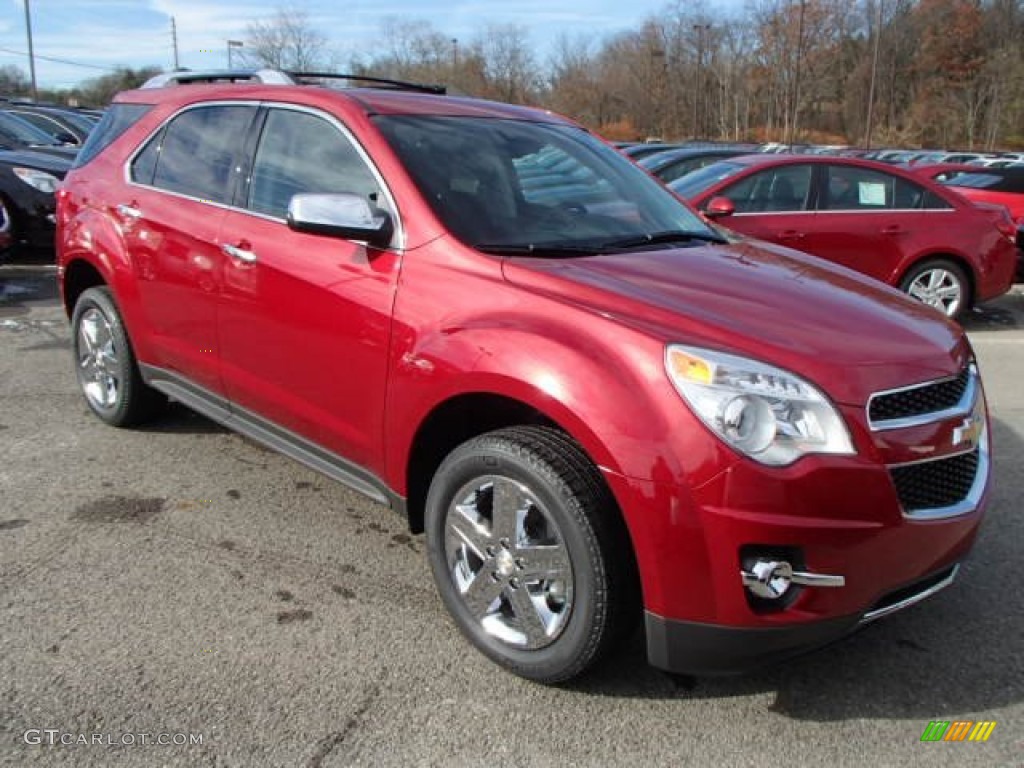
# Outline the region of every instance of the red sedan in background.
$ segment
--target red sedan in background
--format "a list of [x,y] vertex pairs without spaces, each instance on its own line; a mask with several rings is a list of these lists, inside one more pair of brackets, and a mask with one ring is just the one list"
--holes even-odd
[[867,274],[901,290],[957,319],[974,304],[999,297],[1012,286],[1017,259],[1016,226],[1004,209],[977,206],[946,187],[921,176],[876,162],[849,158],[784,155],[747,155],[715,163],[673,182],[670,187],[708,216],[743,234],[789,246]]

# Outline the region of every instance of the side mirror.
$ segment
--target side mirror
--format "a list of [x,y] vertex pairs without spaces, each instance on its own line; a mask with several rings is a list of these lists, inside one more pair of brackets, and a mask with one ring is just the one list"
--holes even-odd
[[735,204],[728,197],[718,196],[710,200],[704,212],[707,217],[713,219],[731,216],[735,213]]
[[290,199],[286,220],[289,227],[296,231],[362,241],[377,247],[389,246],[394,230],[392,219],[386,211],[372,208],[368,200],[361,196],[347,193],[300,193]]

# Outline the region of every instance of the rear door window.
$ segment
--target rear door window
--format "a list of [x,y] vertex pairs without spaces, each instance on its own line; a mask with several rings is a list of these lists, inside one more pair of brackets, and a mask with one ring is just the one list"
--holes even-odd
[[948,204],[936,195],[929,193],[924,187],[908,180],[872,169],[853,166],[828,165],[825,169],[824,187],[820,206],[821,210],[842,211],[863,211],[912,210],[926,208],[949,208]]
[[231,200],[233,173],[244,138],[256,111],[253,105],[214,105],[190,109],[173,118],[162,132],[153,138],[133,162],[133,180],[144,184],[152,166],[152,186],[211,202],[227,203]]

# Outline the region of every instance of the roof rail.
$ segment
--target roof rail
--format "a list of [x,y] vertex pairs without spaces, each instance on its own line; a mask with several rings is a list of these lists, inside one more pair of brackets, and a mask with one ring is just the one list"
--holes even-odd
[[376,85],[384,85],[399,89],[415,91],[440,95],[444,95],[447,91],[446,86],[438,84],[426,84],[394,79],[369,76],[338,73],[318,72],[289,71],[285,73],[298,82],[324,79],[347,80],[357,82],[364,82]]
[[442,95],[448,91],[444,85],[417,83],[393,79],[361,75],[323,72],[286,71],[271,69],[247,69],[245,70],[216,70],[196,71],[182,70],[156,75],[144,83],[140,88],[147,89],[201,83],[245,82],[278,85],[291,85],[307,83],[320,80],[344,80],[385,86],[393,88]]
[[249,69],[245,70],[212,70],[198,71],[180,70],[154,76],[145,82],[140,88],[146,89],[198,83],[239,82],[247,82],[282,85],[292,85],[297,83],[287,73],[271,69]]

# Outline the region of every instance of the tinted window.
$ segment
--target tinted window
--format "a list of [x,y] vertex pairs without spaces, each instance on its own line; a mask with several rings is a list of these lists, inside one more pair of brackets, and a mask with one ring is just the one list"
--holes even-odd
[[235,156],[250,124],[256,108],[248,106],[212,106],[191,109],[175,117],[165,129],[159,148],[153,183],[157,187],[208,201],[225,203],[229,201]]
[[[857,210],[862,211],[896,209],[919,209],[926,205],[925,189],[916,183],[875,170],[852,166],[830,166],[826,168],[824,191],[820,206],[824,210]],[[938,205],[929,204],[937,199],[933,196],[928,196],[928,207],[949,207],[940,200]]]
[[131,164],[131,179],[139,184],[152,185],[165,129],[161,129],[147,144],[142,151],[136,155]]
[[375,117],[375,123],[403,163],[423,197],[446,227],[462,240],[490,253],[514,249],[541,254],[547,249],[575,249],[581,256],[655,234],[683,230],[714,237],[702,220],[628,159],[585,131],[572,126],[507,119],[391,115]]
[[68,133],[67,129],[62,126],[57,122],[47,117],[38,114],[15,111],[11,112],[19,118],[33,125],[53,137],[60,133]]
[[75,159],[74,167],[81,167],[95,157],[114,141],[151,109],[151,105],[135,104],[115,104],[106,110],[98,125],[94,126]]
[[334,125],[315,115],[291,110],[273,109],[268,114],[261,136],[252,171],[248,203],[249,209],[284,219],[292,195],[299,193],[350,193],[362,196],[375,205],[384,205],[385,201],[376,179],[353,145]]
[[810,165],[799,164],[774,167],[753,174],[724,189],[721,194],[729,198],[735,205],[736,213],[777,212],[788,212],[805,210],[811,183],[812,169]]

